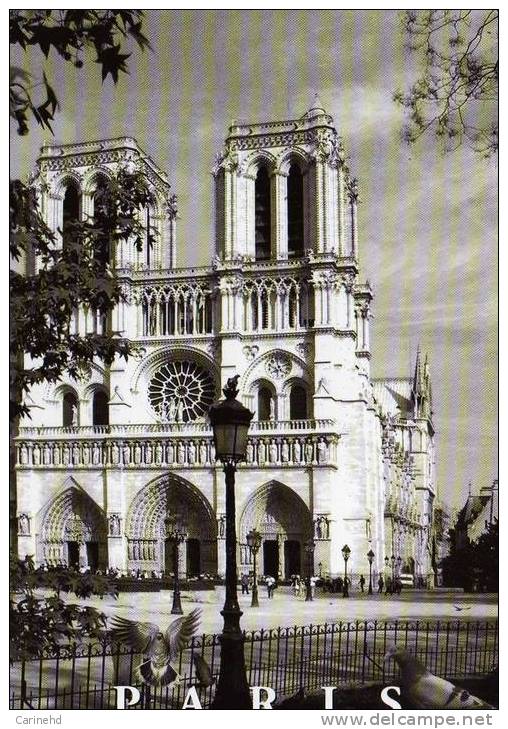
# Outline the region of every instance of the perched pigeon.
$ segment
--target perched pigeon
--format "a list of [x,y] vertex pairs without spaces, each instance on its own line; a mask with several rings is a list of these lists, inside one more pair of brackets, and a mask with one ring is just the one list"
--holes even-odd
[[199,688],[207,688],[211,686],[215,683],[215,678],[213,678],[210,667],[202,656],[198,655],[194,655],[194,661],[195,671],[198,682],[196,685]]
[[144,655],[145,661],[138,666],[137,671],[138,677],[141,682],[154,686],[163,686],[173,684],[181,678],[170,662],[175,659],[186,644],[196,632],[199,623],[201,611],[195,608],[189,615],[178,618],[171,623],[164,634],[156,623],[138,622],[114,616],[112,620],[110,633],[113,641],[123,644]]
[[436,676],[429,672],[423,664],[405,649],[394,646],[385,654],[385,661],[393,658],[400,668],[401,680],[401,697],[411,709],[463,709],[470,710],[495,708],[461,688],[442,678]]

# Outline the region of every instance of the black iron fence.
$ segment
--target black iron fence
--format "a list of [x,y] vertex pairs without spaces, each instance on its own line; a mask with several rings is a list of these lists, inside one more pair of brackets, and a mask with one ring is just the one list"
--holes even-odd
[[[498,666],[498,621],[456,621],[345,622],[245,632],[245,657],[248,680],[251,686],[271,686],[279,696],[294,694],[301,686],[311,691],[325,685],[341,686],[371,683],[387,684],[398,677],[394,661],[384,663],[384,654],[393,643],[406,647],[424,663],[431,672],[452,679],[489,674]],[[101,644],[60,648],[56,654],[43,656],[39,659],[13,663],[11,667],[10,709],[107,709],[116,707],[116,685],[136,686],[141,694],[140,702],[131,708],[158,709],[181,708],[189,688],[195,686],[203,708],[209,706],[213,697],[220,664],[220,635],[205,635],[193,639],[172,665],[181,677],[172,687],[150,688],[143,686],[136,673],[143,656],[126,649]],[[214,681],[211,686],[201,687],[195,672],[194,658],[201,655],[210,667]]]

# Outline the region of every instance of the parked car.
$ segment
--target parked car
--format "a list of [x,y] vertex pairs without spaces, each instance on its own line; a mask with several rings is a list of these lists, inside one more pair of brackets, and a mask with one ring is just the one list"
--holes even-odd
[[399,578],[403,587],[414,587],[414,577],[412,574],[408,573],[400,573]]

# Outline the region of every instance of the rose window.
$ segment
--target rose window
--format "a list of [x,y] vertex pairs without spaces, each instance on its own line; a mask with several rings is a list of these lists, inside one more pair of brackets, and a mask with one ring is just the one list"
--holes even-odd
[[214,400],[215,390],[214,382],[209,372],[194,362],[174,361],[166,364],[157,371],[149,383],[148,394],[150,402],[154,410],[160,418],[166,421],[184,422],[193,421],[207,413],[210,406]]

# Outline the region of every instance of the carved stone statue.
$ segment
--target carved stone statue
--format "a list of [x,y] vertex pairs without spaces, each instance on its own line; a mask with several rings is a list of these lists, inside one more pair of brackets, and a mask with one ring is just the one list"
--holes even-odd
[[23,513],[18,516],[18,531],[19,535],[26,536],[30,535],[30,521],[28,515]]
[[273,439],[270,441],[269,450],[269,459],[270,463],[276,463],[278,454],[277,451],[277,445]]
[[312,463],[313,459],[313,445],[311,441],[309,439],[305,445],[305,459],[306,463]]
[[178,443],[177,450],[177,463],[180,465],[184,465],[185,461],[185,452],[183,443],[181,441]]
[[[69,465],[70,461],[70,450],[68,445],[64,444],[62,451],[62,461],[63,465]],[[35,450],[34,452],[34,463],[35,461]]]
[[92,462],[95,466],[100,464],[100,448],[98,443],[94,441],[92,448]]
[[167,448],[167,459],[168,465],[172,465],[174,462],[174,448],[173,444],[169,441]]
[[77,406],[73,403],[71,406],[71,424],[74,428],[78,426],[78,413]]
[[188,461],[189,465],[194,465],[196,461],[196,449],[195,445],[193,441],[192,440],[189,444],[188,449]]
[[319,438],[317,446],[317,458],[318,464],[322,464],[327,463],[328,459],[328,449],[327,445],[324,441],[323,438]]
[[120,536],[121,533],[120,528],[120,519],[118,514],[111,514],[109,520],[109,532],[110,536]]
[[118,445],[114,442],[111,449],[111,460],[113,465],[118,465],[119,461],[119,455],[120,457]]
[[176,418],[178,422],[183,422],[184,404],[182,399],[181,398],[178,402],[177,409],[177,413]]
[[159,466],[162,462],[163,451],[162,446],[160,442],[157,442],[157,443],[155,447],[155,463]]
[[200,463],[204,465],[207,461],[207,450],[205,441],[201,441],[199,448],[199,455]]
[[151,465],[153,457],[152,444],[151,442],[147,442],[145,446],[145,462],[147,465]]
[[38,445],[33,446],[33,453],[32,457],[34,466],[35,465],[39,465],[40,463],[40,450]]
[[126,467],[129,464],[130,460],[129,445],[125,441],[122,447],[122,457],[123,463]]
[[246,448],[246,460],[248,464],[252,464],[254,459],[254,449],[253,444],[251,440],[248,440]]
[[82,461],[84,465],[88,465],[90,461],[90,451],[89,446],[85,441],[82,446]]
[[270,421],[274,421],[275,419],[275,402],[273,397],[270,397],[269,406],[269,417]]
[[293,445],[294,462],[296,463],[300,463],[302,454],[301,444],[299,440],[295,440],[295,441]]
[[72,444],[72,456],[73,464],[75,465],[79,464],[80,460],[80,456],[79,447],[77,443]]
[[172,399],[171,398],[167,404],[167,417],[170,422],[172,422],[176,420],[176,404],[174,400]]

